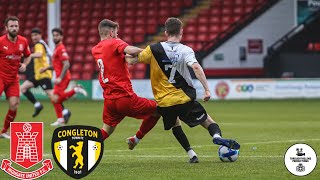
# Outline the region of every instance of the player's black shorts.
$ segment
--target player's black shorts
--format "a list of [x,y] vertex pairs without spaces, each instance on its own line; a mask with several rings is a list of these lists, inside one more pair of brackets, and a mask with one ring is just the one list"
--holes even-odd
[[50,78],[44,78],[39,80],[35,80],[35,78],[31,78],[33,79],[27,79],[34,84],[34,87],[41,86],[42,89],[44,90],[48,90],[53,89],[52,85],[51,80]]
[[168,107],[158,107],[158,112],[162,115],[164,124],[164,129],[167,130],[171,129],[175,124],[177,119],[177,117],[188,125],[188,126],[193,127],[198,125],[205,121],[207,118],[207,114],[205,110],[201,104],[199,102],[195,101],[191,101],[189,102],[184,104],[176,105]]

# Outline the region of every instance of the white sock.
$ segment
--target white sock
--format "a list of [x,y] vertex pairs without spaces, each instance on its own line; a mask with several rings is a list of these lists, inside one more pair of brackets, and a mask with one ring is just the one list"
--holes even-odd
[[80,92],[80,88],[79,87],[75,87],[74,90],[77,94],[78,93]]
[[187,152],[190,159],[194,157],[194,156],[198,156],[197,155],[193,150],[194,149],[191,149]]
[[220,134],[219,133],[215,133],[217,134],[214,134],[213,138],[221,138]]
[[64,115],[68,114],[69,110],[67,109],[63,109],[62,114]]
[[57,121],[61,123],[64,123],[64,121],[65,123],[64,118],[58,118]]
[[37,108],[41,106],[41,103],[37,101],[34,105],[35,108]]
[[137,135],[134,135],[135,140],[136,144],[139,143],[140,139],[135,136]]

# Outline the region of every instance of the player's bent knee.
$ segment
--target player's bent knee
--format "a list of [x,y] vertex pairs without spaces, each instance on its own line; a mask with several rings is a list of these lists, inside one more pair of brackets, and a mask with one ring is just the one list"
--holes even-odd
[[18,108],[19,104],[19,100],[13,100],[15,101],[11,101],[9,104],[9,109],[13,111],[16,111]]
[[24,93],[22,94],[26,93],[27,89],[23,87],[21,87],[21,93]]

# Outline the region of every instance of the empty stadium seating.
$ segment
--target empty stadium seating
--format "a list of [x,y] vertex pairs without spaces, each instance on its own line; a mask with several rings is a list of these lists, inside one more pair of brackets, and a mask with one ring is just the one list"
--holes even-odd
[[[119,22],[120,26],[119,32],[119,37],[129,44],[137,45],[146,41],[148,35],[156,35],[167,18],[171,16],[179,16],[186,12],[185,9],[193,6],[195,1],[191,0],[177,0],[173,1],[169,0],[77,0],[61,0],[61,25],[64,32],[64,42],[70,56],[72,77],[74,79],[87,79],[96,78],[99,70],[96,66],[91,53],[91,48],[100,41],[97,28],[98,24],[102,19],[107,18]],[[204,50],[204,43],[212,40],[219,36],[228,29],[232,28],[234,23],[240,21],[246,16],[262,6],[268,0],[212,0],[211,5],[203,10],[194,18],[190,18],[186,20],[184,30],[184,36],[182,42],[190,46],[196,51]],[[0,16],[2,20],[9,15],[16,15],[21,19],[20,24],[20,33],[30,39],[30,33],[32,28],[37,26],[43,30],[44,39],[47,40],[47,1],[41,0],[33,0],[31,4],[29,0],[0,0]],[[147,70],[146,65],[136,65],[129,68],[132,78],[144,78]],[[5,32],[3,27],[0,32]]]
[[[145,41],[147,35],[156,34],[158,26],[163,24],[166,19],[171,16],[177,16],[182,13],[183,8],[190,7],[194,4],[192,0],[178,0],[173,2],[169,0],[158,0],[154,1],[144,0],[107,0],[71,0],[73,1],[62,0],[61,11],[61,23],[62,27],[65,32],[65,44],[71,57],[72,66],[77,66],[74,68],[72,67],[71,72],[77,74],[72,77],[75,79],[86,79],[90,76],[94,78],[99,69],[95,68],[94,62],[91,56],[91,48],[99,42],[99,37],[97,27],[99,22],[103,19],[107,18],[116,21],[121,25],[118,33],[120,38],[121,38],[129,44],[137,45]],[[131,66],[130,68],[131,77],[140,79],[145,77],[146,65],[138,65],[136,66]],[[77,75],[79,71],[84,73]],[[83,63],[80,68],[79,63]]]
[[250,14],[264,5],[268,0],[212,0],[211,6],[204,10],[200,12],[196,18],[190,19],[186,22],[186,26],[184,28],[184,36],[182,42],[193,48],[196,52],[202,50],[207,47],[203,46],[205,42],[211,41],[217,37],[220,33],[225,31],[229,28],[232,28],[234,23],[242,20],[246,15]]

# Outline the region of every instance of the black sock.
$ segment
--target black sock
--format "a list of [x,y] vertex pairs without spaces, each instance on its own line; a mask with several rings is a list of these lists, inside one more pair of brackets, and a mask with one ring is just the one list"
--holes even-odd
[[181,145],[186,151],[187,153],[191,148],[189,142],[186,136],[181,127],[182,126],[178,126],[173,128],[172,127],[172,132]]
[[27,97],[28,100],[34,104],[37,102],[33,94],[28,90],[23,94]]
[[64,105],[63,104],[62,102],[61,104],[63,109],[65,109]]
[[208,128],[209,133],[213,138],[213,135],[217,133],[221,135],[219,136],[222,136],[221,130],[218,124],[214,123],[213,123],[211,124],[210,124]]

